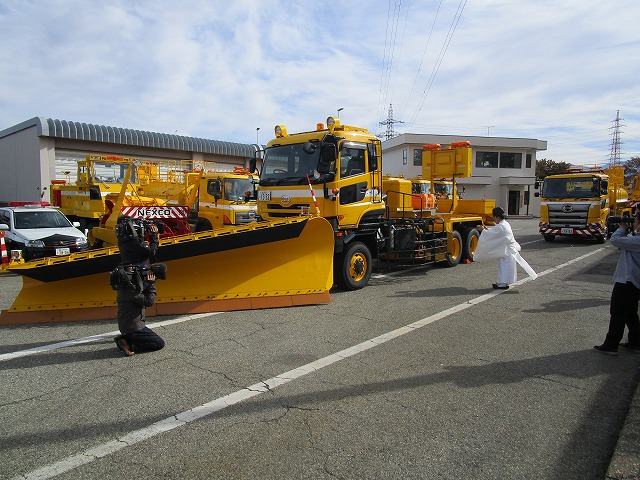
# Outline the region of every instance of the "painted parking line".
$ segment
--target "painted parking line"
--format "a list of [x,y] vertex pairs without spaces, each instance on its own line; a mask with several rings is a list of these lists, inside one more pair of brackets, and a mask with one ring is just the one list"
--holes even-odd
[[[0,354],[0,362],[58,349],[68,347],[95,342],[104,339],[111,339],[115,336],[120,334],[119,330],[87,337],[60,342],[8,353]],[[148,324],[148,328],[156,328],[184,322],[222,313],[223,312],[213,312],[211,313],[197,314],[179,317],[174,319]]]
[[[210,415],[248,399],[269,391],[333,364],[383,344],[389,341],[415,331],[428,325],[481,303],[507,291],[505,290],[495,290],[425,318],[360,343],[307,364],[254,384],[191,409],[184,411],[112,440],[33,471],[13,478],[15,479],[48,479],[64,473],[156,436]],[[538,278],[580,261],[604,250],[600,248],[591,252],[539,273]],[[526,277],[513,285],[521,285],[532,281],[532,277]]]

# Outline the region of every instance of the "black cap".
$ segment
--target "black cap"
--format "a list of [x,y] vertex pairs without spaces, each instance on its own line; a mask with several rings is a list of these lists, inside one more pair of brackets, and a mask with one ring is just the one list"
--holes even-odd
[[504,217],[505,211],[500,207],[495,207],[492,211],[493,216],[496,217]]

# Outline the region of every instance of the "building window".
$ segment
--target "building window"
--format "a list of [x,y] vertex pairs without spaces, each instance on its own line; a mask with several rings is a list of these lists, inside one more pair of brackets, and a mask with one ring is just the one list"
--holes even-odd
[[524,205],[529,205],[530,199],[530,191],[526,190],[525,192],[524,190]]
[[521,169],[522,153],[502,152],[500,154],[500,168],[516,168]]
[[422,166],[422,150],[420,149],[414,149],[413,156],[413,165],[416,166]]
[[404,149],[402,153],[403,165],[406,165],[408,160],[408,156],[407,149]]
[[498,168],[498,156],[499,156],[498,152],[485,152],[478,151],[476,154],[476,167],[485,168]]
[[526,157],[526,168],[531,168],[532,164],[532,154],[527,154]]

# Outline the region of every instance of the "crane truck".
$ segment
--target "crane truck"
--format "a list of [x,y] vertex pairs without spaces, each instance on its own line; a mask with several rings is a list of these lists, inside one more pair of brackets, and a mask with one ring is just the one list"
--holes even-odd
[[541,198],[539,230],[546,242],[553,242],[556,236],[568,236],[594,239],[599,243],[604,243],[605,239],[617,226],[609,220],[618,217],[632,215],[632,202],[624,186],[624,170],[622,166],[613,166],[607,169],[582,167],[564,174],[550,175],[544,178],[541,192],[534,193]]
[[[263,153],[257,197],[259,218],[266,220],[315,214],[328,220],[334,230],[334,274],[336,283],[344,289],[353,290],[365,287],[371,275],[373,258],[411,265],[440,262],[453,267],[465,257],[471,260],[478,240],[477,226],[489,221],[495,200],[459,200],[455,192],[455,177],[471,176],[471,149],[468,142],[453,143],[449,148],[441,149],[440,145],[423,146],[423,177],[429,180],[434,191],[434,179],[451,178],[452,190],[449,211],[437,212],[429,202],[421,202],[420,194],[414,194],[411,180],[382,175],[381,141],[367,129],[341,124],[338,118],[328,117],[326,126],[319,122],[315,130],[290,134],[282,124],[275,127],[275,138],[269,141]],[[257,163],[255,159],[251,162],[251,171],[256,171]]]
[[73,221],[78,221],[87,234],[90,245],[94,248],[115,244],[114,222],[108,222],[112,212],[123,213],[133,216],[152,219],[162,224],[163,237],[216,229],[226,225],[244,225],[255,220],[256,204],[254,195],[254,177],[242,167],[237,167],[232,171],[218,171],[213,163],[199,163],[194,171],[192,161],[165,161],[143,162],[138,159],[111,155],[87,155],[86,159],[78,162],[77,179],[74,184],[68,178],[51,180],[51,202]]

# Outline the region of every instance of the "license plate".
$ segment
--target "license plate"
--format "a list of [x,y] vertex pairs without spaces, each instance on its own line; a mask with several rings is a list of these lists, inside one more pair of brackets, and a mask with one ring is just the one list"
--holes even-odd
[[561,228],[561,234],[573,234],[573,228]]
[[56,255],[69,255],[70,253],[70,248],[56,248]]
[[258,190],[258,200],[261,201],[270,201],[271,199],[271,191],[267,190],[268,191],[264,191]]

